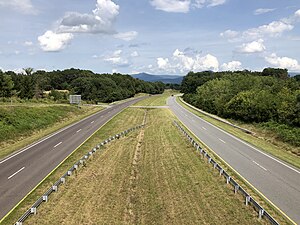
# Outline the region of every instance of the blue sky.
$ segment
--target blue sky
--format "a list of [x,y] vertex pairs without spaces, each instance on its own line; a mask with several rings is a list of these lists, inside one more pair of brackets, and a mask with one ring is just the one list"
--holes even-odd
[[214,71],[247,69],[259,71],[266,67],[286,68],[290,71],[300,71],[300,0],[141,0],[53,0],[49,1],[37,0],[0,0],[0,8],[1,18],[0,27],[1,31],[0,42],[0,69],[20,71],[24,68],[31,67],[35,69],[52,70],[71,68],[88,69],[98,73],[111,72],[131,73],[146,72],[154,74],[175,74],[184,75],[191,71],[213,70]]

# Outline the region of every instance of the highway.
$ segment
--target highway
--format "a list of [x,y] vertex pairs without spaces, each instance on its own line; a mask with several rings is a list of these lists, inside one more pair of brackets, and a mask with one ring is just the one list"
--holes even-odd
[[267,154],[230,134],[211,124],[190,112],[177,103],[175,96],[168,99],[168,104],[170,108],[182,123],[188,128],[202,141],[241,175],[296,223],[300,225],[300,170],[272,156]]
[[124,102],[103,110],[89,117],[63,129],[5,158],[0,161],[0,220],[42,180],[70,154],[88,138],[100,127],[108,121],[115,115],[125,108],[146,97],[142,97]]

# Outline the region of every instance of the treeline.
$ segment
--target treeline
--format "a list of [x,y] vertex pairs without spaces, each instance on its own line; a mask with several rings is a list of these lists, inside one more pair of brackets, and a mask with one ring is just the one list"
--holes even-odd
[[23,99],[38,99],[50,97],[55,100],[66,99],[69,94],[78,94],[82,95],[82,99],[93,102],[111,102],[131,97],[138,93],[158,94],[163,93],[165,87],[162,82],[147,82],[133,78],[129,75],[115,74],[96,74],[89,70],[71,69],[67,69],[62,71],[58,70],[49,72],[39,70],[34,72],[32,68],[26,68],[23,73],[16,73],[12,71],[2,72],[0,69],[0,98],[9,98],[13,96]]
[[[292,78],[289,77],[287,70],[281,69],[266,68],[261,72],[242,71],[234,72],[219,72],[215,73],[209,71],[197,73],[190,72],[183,80],[182,85],[182,91],[184,94],[184,100],[206,111],[220,116],[224,118],[230,118],[250,123],[262,123],[267,127],[271,128],[279,132],[284,132],[283,128],[287,128],[288,132],[281,135],[283,139],[299,146],[300,146],[300,134],[299,130],[300,124],[300,75]],[[293,132],[290,128],[296,128]]]

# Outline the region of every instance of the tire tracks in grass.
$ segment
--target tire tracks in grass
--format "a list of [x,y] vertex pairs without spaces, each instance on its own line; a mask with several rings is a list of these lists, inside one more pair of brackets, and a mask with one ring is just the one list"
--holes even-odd
[[[140,131],[137,138],[138,142],[136,146],[134,155],[131,166],[131,174],[129,179],[130,181],[129,187],[129,191],[125,215],[125,221],[129,224],[137,224],[138,222],[138,216],[136,212],[135,211],[135,205],[137,201],[138,196],[137,193],[137,184],[139,177],[139,170],[138,165],[141,158],[142,150],[142,145],[144,137],[145,130],[144,126]],[[147,114],[147,110],[145,110],[144,118],[142,124],[145,125],[146,121]]]

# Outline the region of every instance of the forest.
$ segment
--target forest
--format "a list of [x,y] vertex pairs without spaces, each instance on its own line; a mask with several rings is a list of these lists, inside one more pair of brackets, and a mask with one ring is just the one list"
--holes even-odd
[[237,120],[248,123],[256,123],[265,128],[275,131],[280,139],[296,146],[300,146],[300,75],[293,77],[289,77],[287,70],[283,69],[266,68],[261,72],[252,72],[247,70],[234,72],[214,72],[208,71],[196,73],[191,72],[183,78],[181,90],[184,94],[184,100],[193,105],[210,113],[212,113],[224,118]]
[[131,97],[138,93],[158,94],[163,93],[165,87],[163,83],[159,82],[147,82],[133,78],[129,75],[115,74],[98,74],[91,72],[93,71],[76,69],[57,70],[49,72],[39,70],[34,72],[32,68],[25,68],[23,73],[16,73],[12,71],[8,71],[4,72],[0,70],[0,99],[8,101],[12,96],[21,99],[37,99],[50,98],[56,101],[59,100],[67,100],[69,94],[78,94],[82,95],[82,99],[93,103],[102,102],[106,103],[124,99]]

